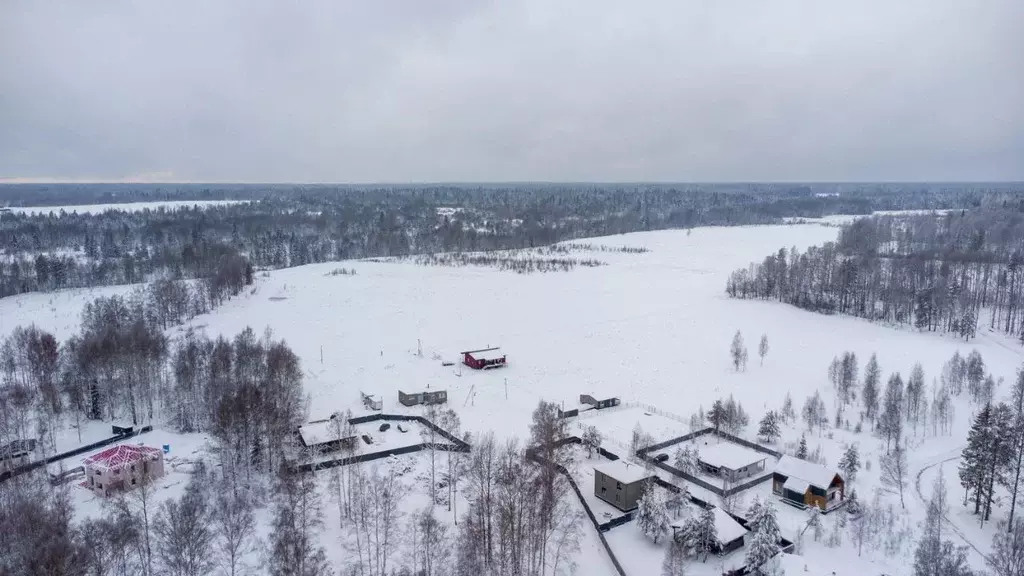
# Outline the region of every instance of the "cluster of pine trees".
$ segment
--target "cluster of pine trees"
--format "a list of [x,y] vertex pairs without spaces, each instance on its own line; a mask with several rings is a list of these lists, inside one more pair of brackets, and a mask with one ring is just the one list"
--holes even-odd
[[1024,468],[1024,368],[1018,374],[1008,402],[993,403],[989,398],[974,418],[960,462],[959,475],[964,492],[964,505],[973,500],[974,513],[978,515],[982,524],[990,519],[997,486],[1005,488],[1010,493],[1008,527],[1014,526],[1017,502]]
[[727,281],[726,291],[731,297],[773,299],[818,312],[847,314],[884,322],[913,325],[922,330],[956,333],[968,340],[974,336],[986,310],[989,328],[1024,337],[1024,319],[1021,312],[1024,300],[1024,254],[1019,250],[1024,237],[1024,219],[1020,211],[1007,209],[1001,205],[936,214],[884,215],[859,219],[843,227],[837,240],[803,252],[784,248],[746,269],[735,270]]

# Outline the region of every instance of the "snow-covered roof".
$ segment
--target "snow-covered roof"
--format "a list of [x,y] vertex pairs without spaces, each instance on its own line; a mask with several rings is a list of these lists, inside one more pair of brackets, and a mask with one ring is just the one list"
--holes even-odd
[[479,360],[496,359],[501,357],[502,355],[500,347],[495,347],[491,348],[465,351],[461,354],[470,354],[475,359]]
[[601,463],[595,466],[594,469],[622,483],[632,483],[652,477],[654,474],[648,471],[642,466],[635,464],[627,464],[620,460]]
[[300,427],[299,432],[302,440],[306,447],[329,442],[338,439],[335,432],[332,428],[333,418],[306,424]]
[[747,533],[747,529],[742,526],[731,516],[716,505],[713,509],[718,539],[722,544],[726,544],[735,540],[743,536]]
[[766,459],[766,455],[740,445],[725,441],[721,441],[717,444],[700,447],[698,455],[699,460],[717,468],[726,468],[730,470],[737,470],[746,466],[757,463]]
[[795,476],[788,477],[783,486],[784,489],[801,494],[805,494],[809,486],[809,482]]
[[88,468],[97,468],[107,470],[118,469],[132,463],[161,456],[162,452],[160,449],[141,445],[122,444],[102,451],[84,460],[83,464]]
[[828,487],[832,482],[833,478],[837,475],[836,471],[823,466],[787,455],[783,455],[775,467],[775,472],[788,477],[797,477],[807,481],[812,485],[823,489]]
[[761,569],[763,573],[775,576],[851,576],[854,571],[845,563],[836,561],[833,565],[826,567],[819,562],[809,561],[804,557],[793,554],[780,553],[764,564]]

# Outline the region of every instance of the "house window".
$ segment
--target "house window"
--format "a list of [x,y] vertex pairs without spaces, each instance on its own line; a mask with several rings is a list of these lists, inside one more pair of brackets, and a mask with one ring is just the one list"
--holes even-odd
[[622,488],[622,486],[620,482],[616,482],[616,488],[617,490],[621,490]]

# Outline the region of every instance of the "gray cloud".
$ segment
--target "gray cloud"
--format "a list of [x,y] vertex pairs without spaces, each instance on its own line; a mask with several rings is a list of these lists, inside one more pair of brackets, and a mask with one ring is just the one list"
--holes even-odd
[[632,3],[607,0],[532,0],[484,2],[477,0],[392,1],[308,0],[290,4],[265,0],[49,2],[13,0],[0,4],[0,177],[128,178],[132,175],[171,172],[178,181],[228,181],[735,180],[935,180],[1024,179],[1024,4],[1018,0],[954,1],[923,0],[835,2],[780,0],[772,2],[668,0]]

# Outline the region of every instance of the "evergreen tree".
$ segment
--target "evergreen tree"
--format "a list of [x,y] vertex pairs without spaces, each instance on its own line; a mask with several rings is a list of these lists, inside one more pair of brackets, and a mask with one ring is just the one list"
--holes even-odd
[[856,444],[850,444],[847,448],[839,463],[839,469],[843,472],[844,480],[848,483],[855,481],[857,474],[861,466],[858,450]]
[[688,543],[690,548],[699,554],[703,555],[702,562],[706,562],[709,554],[718,544],[718,538],[717,529],[713,507],[708,507],[703,509],[700,514],[687,523],[684,533],[684,538]]
[[959,469],[961,484],[965,489],[965,502],[968,494],[973,491],[975,506],[974,512],[981,515],[982,524],[990,518],[995,485],[1005,483],[1006,472],[1013,460],[1014,435],[1012,410],[1004,403],[993,407],[987,403],[978,414],[968,434],[967,445],[963,450]]
[[760,358],[760,363],[763,367],[763,359],[767,354],[769,350],[769,346],[767,336],[765,333],[761,337],[758,350]]
[[648,484],[639,502],[637,513],[637,524],[643,534],[651,538],[656,545],[658,541],[669,529],[670,519],[665,497],[662,491],[653,484]]
[[855,488],[852,488],[850,494],[846,497],[847,502],[846,507],[848,513],[852,515],[858,515],[862,512],[862,508]]
[[879,388],[881,373],[877,360],[876,354],[872,354],[871,358],[865,368],[864,381],[862,392],[862,400],[866,416],[873,424],[877,416],[879,405]]
[[806,439],[805,435],[802,434],[795,456],[800,459],[806,460],[808,456],[808,448]]
[[721,399],[717,399],[707,414],[707,420],[717,432],[726,423],[727,417],[726,411],[723,403]]
[[1011,463],[1004,484],[1011,496],[1010,510],[1008,520],[1008,529],[1012,531],[1015,527],[1014,520],[1017,500],[1021,482],[1022,470],[1024,466],[1024,367],[1017,371],[1017,378],[1011,393],[1010,407],[1013,413],[1012,440],[1010,447],[1011,455]]
[[695,450],[689,446],[684,446],[676,450],[673,462],[673,466],[677,469],[686,474],[693,475],[698,472],[697,454]]
[[746,555],[746,566],[760,567],[779,552],[779,542],[781,534],[776,515],[776,511],[771,501],[760,503],[755,502],[754,515],[749,519],[750,532]]
[[781,436],[781,431],[779,427],[778,418],[777,414],[773,411],[768,411],[760,422],[758,436],[768,443],[772,443],[778,440]]

